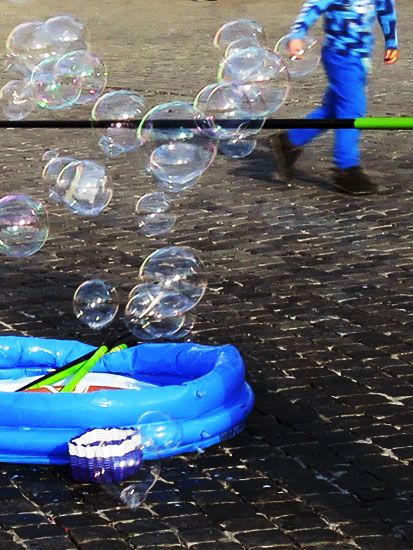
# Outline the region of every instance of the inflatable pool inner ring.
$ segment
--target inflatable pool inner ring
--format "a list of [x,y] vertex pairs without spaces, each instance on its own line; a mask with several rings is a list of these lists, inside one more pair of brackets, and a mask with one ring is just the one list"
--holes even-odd
[[[165,413],[180,423],[182,430],[182,441],[178,448],[162,450],[159,456],[164,457],[208,447],[241,432],[255,400],[251,388],[245,381],[245,368],[240,352],[232,345],[210,346],[188,343],[143,344],[105,356],[94,367],[93,372],[130,378],[137,381],[138,387],[131,389],[107,389],[90,393],[48,393],[0,391],[0,462],[44,464],[65,464],[69,462],[68,441],[92,428],[133,427],[145,412],[154,411]],[[81,342],[24,337],[0,336],[0,385],[30,377],[39,377],[91,351],[93,347]],[[148,453],[145,459],[156,458]]]

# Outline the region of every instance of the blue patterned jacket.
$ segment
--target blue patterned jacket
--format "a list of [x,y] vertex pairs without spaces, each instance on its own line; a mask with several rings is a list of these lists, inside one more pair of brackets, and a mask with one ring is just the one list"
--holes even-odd
[[291,38],[305,38],[310,27],[318,20],[320,16],[324,14],[324,27],[326,36],[325,46],[343,55],[354,55],[362,58],[371,57],[374,41],[374,23],[377,18],[384,34],[386,48],[398,49],[397,27],[397,18],[395,6],[395,0],[307,0],[304,4],[300,13],[292,27],[290,33]]

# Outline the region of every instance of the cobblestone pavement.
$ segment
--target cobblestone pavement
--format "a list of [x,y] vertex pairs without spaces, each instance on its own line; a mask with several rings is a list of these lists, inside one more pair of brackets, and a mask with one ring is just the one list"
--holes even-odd
[[[364,166],[375,180],[394,185],[393,195],[352,199],[328,188],[331,137],[328,133],[305,153],[296,185],[287,189],[275,176],[276,167],[264,135],[253,155],[242,162],[219,157],[197,187],[177,198],[178,223],[174,232],[162,241],[139,236],[131,205],[142,193],[155,189],[135,156],[109,162],[116,192],[110,208],[95,219],[78,219],[55,205],[50,206],[51,237],[42,250],[26,261],[1,260],[0,333],[79,339],[96,344],[103,338],[78,326],[71,311],[71,298],[77,285],[88,277],[101,277],[117,285],[123,301],[137,277],[137,268],[148,253],[168,242],[197,248],[209,268],[209,291],[199,307],[199,320],[192,338],[200,343],[235,343],[243,353],[257,402],[245,433],[200,455],[187,455],[164,461],[163,481],[157,484],[143,507],[134,511],[120,506],[95,487],[73,483],[66,468],[0,466],[0,548],[109,550],[131,549],[256,550],[265,548],[335,550],[355,549],[398,550],[413,548],[413,379],[411,271],[412,133],[383,131],[363,133]],[[66,11],[82,17],[88,24],[94,49],[103,54],[111,71],[109,87],[134,87],[148,97],[148,106],[176,98],[191,98],[202,86],[212,81],[219,55],[210,42],[220,23],[243,16],[264,22],[273,41],[286,31],[300,4],[299,0],[192,2],[188,0],[128,0],[91,2],[52,0],[34,1],[22,6],[1,2],[0,39],[17,23]],[[0,171],[2,194],[18,190],[45,199],[46,190],[40,176],[42,151],[52,147],[83,157],[101,158],[93,131],[59,130],[6,130],[1,134]],[[377,115],[411,115],[412,43],[407,39],[413,23],[412,0],[399,0],[402,58],[395,68],[382,67],[377,54],[370,90],[370,113]],[[281,116],[300,116],[318,101],[324,82],[321,71],[296,85]],[[105,333],[107,340],[123,329],[120,320]],[[88,117],[81,108],[70,116]]]

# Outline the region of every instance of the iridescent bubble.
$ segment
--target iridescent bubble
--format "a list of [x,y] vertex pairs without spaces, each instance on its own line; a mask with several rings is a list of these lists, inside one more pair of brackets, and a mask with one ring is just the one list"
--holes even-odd
[[214,160],[217,149],[216,144],[210,139],[206,139],[202,133],[204,126],[211,127],[201,111],[189,103],[177,101],[160,105],[149,111],[142,120],[138,131],[138,135],[144,145],[142,151],[145,157],[146,170],[151,173],[157,181],[166,182],[168,191],[176,192],[188,188],[187,184],[192,186],[195,182],[208,168]]
[[40,21],[30,21],[17,25],[9,34],[6,41],[6,49],[8,53],[18,58],[27,67],[31,69],[43,60],[48,58],[56,54],[51,44],[49,35],[46,30],[44,23]]
[[210,84],[206,86],[199,92],[194,101],[194,105],[203,111],[210,125],[203,129],[206,136],[216,139],[224,140],[231,139],[241,139],[258,133],[262,128],[265,121],[256,117],[254,113],[251,115],[247,112],[250,108],[250,98],[244,90],[245,84],[238,85],[230,82],[224,83],[218,84]]
[[74,293],[73,302],[73,309],[76,316],[82,324],[86,325],[94,330],[100,330],[111,324],[117,313],[119,306],[119,301],[117,292],[114,286],[105,282],[100,279],[95,279],[84,282],[80,285]]
[[9,120],[21,120],[25,118],[33,111],[35,104],[32,96],[32,92],[30,82],[26,80],[13,80],[4,85],[0,90],[0,108],[5,118]]
[[61,197],[61,202],[65,204],[71,211],[77,214],[87,216],[96,216],[109,204],[113,193],[111,185],[111,181],[107,173],[106,167],[101,163],[91,160],[82,160],[69,163],[59,174],[53,190],[57,195]]
[[58,57],[51,57],[44,60],[34,67],[31,76],[31,84],[33,96],[39,107],[50,110],[55,110],[66,109],[72,106],[79,98],[82,90],[80,80],[66,73],[63,73],[57,69]]
[[258,43],[265,44],[267,40],[263,26],[255,20],[245,19],[239,19],[237,20],[231,21],[224,24],[220,27],[215,36],[213,43],[215,47],[221,48],[225,48],[233,42],[240,39],[251,38],[256,39]]
[[41,202],[25,194],[6,195],[0,199],[0,252],[12,257],[26,257],[35,253],[43,246],[47,239],[49,232],[49,227],[47,211]]
[[308,35],[302,40],[303,48],[299,53],[295,54],[290,53],[288,45],[291,39],[290,35],[285,35],[279,40],[275,46],[274,51],[282,57],[288,69],[291,78],[302,78],[310,74],[315,71],[319,64],[321,59],[320,43],[318,39],[312,36]]
[[103,92],[106,86],[108,75],[106,67],[102,59],[95,53],[85,50],[79,50],[66,53],[59,60],[56,65],[56,69],[59,75],[64,75],[66,80],[80,81],[81,93],[77,99],[75,104],[86,104],[95,101]]
[[163,456],[168,456],[182,444],[183,436],[182,423],[168,414],[161,411],[151,410],[141,415],[137,422],[137,429],[141,435],[142,441],[142,448],[144,460],[148,458],[153,459],[159,458]]
[[221,141],[219,145],[219,149],[221,153],[230,158],[239,159],[244,158],[250,155],[254,150],[256,146],[257,142],[256,140],[245,140],[247,139],[240,140],[234,139],[236,140],[231,140]]
[[49,149],[44,152],[42,156],[42,161],[48,162],[53,159],[55,159],[60,156],[58,150],[54,149]]
[[158,192],[153,193],[148,193],[141,197],[137,203],[135,208],[135,212],[139,221],[139,228],[140,232],[149,237],[161,235],[170,231],[176,222],[177,216],[169,212],[171,205],[171,198],[164,193]]
[[172,335],[170,336],[170,340],[174,341],[181,340],[188,336],[192,331],[196,323],[197,317],[191,312],[187,312],[184,316],[184,321],[180,329]]
[[26,66],[20,58],[14,55],[10,54],[6,54],[3,66],[5,72],[11,75],[16,76],[23,80],[30,80],[31,73],[31,69]]
[[141,265],[139,272],[139,276],[143,281],[161,284],[163,292],[167,293],[168,301],[164,297],[163,302],[168,309],[162,310],[165,315],[181,314],[190,310],[202,299],[207,287],[207,280],[203,263],[193,250],[188,247],[170,246],[158,249],[148,256]]
[[[125,307],[124,320],[127,326],[131,332],[137,339],[147,341],[159,339],[168,339],[180,330],[183,326],[185,322],[185,315],[167,317],[162,313],[160,300],[164,297],[164,293],[154,284],[153,289],[147,288],[135,288],[135,293],[130,299]],[[149,283],[145,286],[149,287]]]
[[254,47],[260,47],[260,44],[256,36],[247,36],[242,38],[235,40],[228,45],[226,49],[224,54],[224,58],[228,57],[232,54],[237,53],[242,50],[247,48]]
[[75,160],[75,158],[71,156],[65,155],[52,157],[46,164],[43,170],[42,175],[43,179],[47,182],[52,184],[56,183],[58,177],[63,168]]
[[49,35],[51,41],[55,47],[56,51],[62,55],[67,52],[79,51],[88,49],[86,33],[86,28],[83,22],[70,15],[59,15],[48,19],[45,23],[45,27],[46,31]]
[[93,107],[91,117],[93,121],[112,120],[117,121],[106,129],[102,131],[102,135],[99,140],[99,145],[103,152],[109,157],[116,157],[122,154],[136,150],[141,144],[134,126],[127,123],[141,118],[144,111],[144,98],[132,91],[128,90],[117,90],[103,95],[99,98]]

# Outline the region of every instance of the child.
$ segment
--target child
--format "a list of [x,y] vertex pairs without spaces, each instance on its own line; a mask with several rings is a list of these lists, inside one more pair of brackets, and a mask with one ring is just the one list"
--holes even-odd
[[[374,42],[373,27],[377,16],[385,38],[384,64],[394,64],[398,57],[398,42],[396,24],[395,0],[307,0],[304,5],[290,32],[289,53],[297,56],[303,48],[303,41],[310,27],[324,14],[326,36],[322,50],[322,60],[329,83],[320,107],[311,112],[307,117],[313,119],[344,118],[357,118],[366,116],[367,106],[366,93],[367,75]],[[346,193],[357,195],[381,192],[379,187],[367,177],[360,167],[359,138],[361,132],[351,129],[339,129],[335,135],[334,160],[337,167],[334,171],[333,185]],[[301,152],[303,146],[322,133],[321,129],[295,129],[274,135],[270,138],[277,160],[279,174],[283,180],[290,181],[293,177],[293,166]]]

